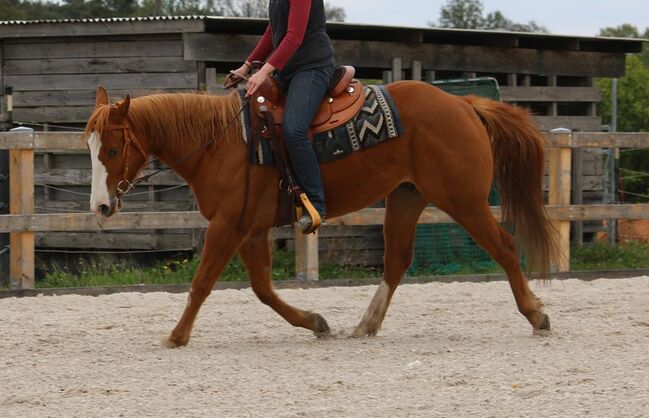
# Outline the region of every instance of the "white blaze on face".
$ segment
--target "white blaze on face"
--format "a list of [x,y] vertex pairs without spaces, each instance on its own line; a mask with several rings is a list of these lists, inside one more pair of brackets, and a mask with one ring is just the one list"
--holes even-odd
[[107,178],[108,174],[106,168],[99,158],[99,154],[101,146],[101,141],[100,134],[96,132],[92,132],[88,140],[88,144],[90,151],[92,166],[92,180],[90,204],[90,208],[92,212],[99,214],[102,212],[98,209],[102,205],[110,206],[110,199],[107,186]]

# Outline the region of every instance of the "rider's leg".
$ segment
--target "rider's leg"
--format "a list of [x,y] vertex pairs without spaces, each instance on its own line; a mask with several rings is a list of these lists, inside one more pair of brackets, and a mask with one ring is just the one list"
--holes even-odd
[[332,66],[310,69],[297,72],[291,79],[288,88],[282,127],[287,146],[289,156],[296,180],[323,219],[326,213],[325,198],[318,162],[315,152],[307,136],[308,129],[327,91],[333,72]]

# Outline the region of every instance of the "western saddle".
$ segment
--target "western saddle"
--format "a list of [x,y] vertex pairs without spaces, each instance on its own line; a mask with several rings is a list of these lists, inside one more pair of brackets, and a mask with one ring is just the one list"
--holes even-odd
[[[279,188],[286,193],[280,193],[276,225],[292,224],[306,210],[313,220],[311,227],[304,231],[305,234],[315,232],[321,223],[320,216],[297,183],[292,172],[281,128],[283,111],[285,111],[285,96],[278,81],[272,77],[268,77],[265,81],[250,98],[249,109],[253,135],[249,145],[255,149],[259,140],[270,140],[274,158],[279,172]],[[334,129],[346,123],[359,113],[364,104],[364,89],[362,83],[354,78],[355,68],[350,66],[336,67],[326,94],[311,124],[308,135],[311,139],[316,134]],[[234,74],[225,80],[224,88],[234,88],[242,78]]]
[[[355,71],[354,67],[348,66],[342,66],[336,68],[327,92],[315,116],[310,128],[310,136],[333,129],[347,122],[359,112],[364,103],[363,85],[359,81],[354,79]],[[285,103],[285,99],[279,83],[273,77],[268,77],[251,98],[251,107],[254,111],[253,116],[265,120],[264,112],[268,112],[272,114],[278,132],[281,137],[281,124]],[[269,138],[268,133],[263,136]]]

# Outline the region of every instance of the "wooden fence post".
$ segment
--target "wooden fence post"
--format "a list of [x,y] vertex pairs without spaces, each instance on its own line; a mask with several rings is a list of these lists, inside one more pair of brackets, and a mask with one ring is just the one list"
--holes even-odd
[[402,59],[397,57],[398,58],[392,58],[391,62],[392,80],[394,82],[403,80],[403,61]]
[[[553,147],[550,152],[549,185],[549,205],[570,205],[571,191],[571,176],[572,150],[568,147]],[[555,228],[559,233],[559,246],[561,257],[556,267],[556,272],[564,272],[569,271],[570,265],[570,221],[554,221]],[[563,143],[570,144],[572,135],[569,130],[554,130],[558,133],[567,137]]]
[[422,79],[422,62],[418,60],[413,60],[411,64],[411,78],[412,80],[421,81]]
[[295,231],[295,245],[296,257],[295,262],[296,276],[297,280],[308,281],[317,281],[319,278],[319,265],[318,242],[318,233],[305,235],[296,226]]
[[[10,161],[10,214],[34,214],[34,149],[11,149],[9,157]],[[33,289],[35,284],[35,271],[34,262],[35,236],[34,232],[12,232],[10,236],[10,279],[11,287],[17,289]],[[33,130],[29,128],[16,128],[11,131],[18,131],[31,132],[33,141]]]
[[[574,148],[572,151],[572,165],[571,204],[575,205],[579,205],[583,204],[583,186],[582,182],[583,178],[583,156],[581,148]],[[572,223],[573,233],[572,241],[574,244],[581,245],[583,244],[583,221],[576,221]]]
[[214,94],[218,92],[219,87],[216,82],[216,68],[205,68],[205,89],[208,94]]

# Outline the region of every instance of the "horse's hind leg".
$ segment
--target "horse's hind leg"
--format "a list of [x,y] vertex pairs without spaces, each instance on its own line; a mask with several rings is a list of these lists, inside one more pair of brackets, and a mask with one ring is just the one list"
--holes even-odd
[[310,329],[319,337],[328,335],[330,331],[327,323],[323,317],[319,314],[301,310],[287,304],[273,291],[271,276],[271,253],[268,238],[268,230],[264,229],[254,234],[243,243],[240,249],[240,254],[248,271],[254,292],[263,303],[269,306],[290,323],[294,326]]
[[519,259],[515,246],[513,238],[510,233],[500,226],[492,214],[486,202],[479,204],[468,202],[454,205],[460,209],[455,213],[449,213],[471,236],[474,240],[492,256],[494,260],[502,266],[506,273],[519,310],[528,320],[535,330],[550,330],[550,319],[542,310],[543,305],[541,301],[530,289],[521,271]]
[[408,184],[400,186],[389,195],[386,200],[386,212],[384,224],[385,253],[384,260],[384,278],[376,292],[361,321],[352,333],[353,337],[375,336],[380,329],[391,299],[402,277],[412,262],[413,256],[413,242],[418,218],[425,207],[426,203],[414,187]]
[[206,233],[205,242],[198,270],[193,279],[185,309],[179,321],[169,337],[162,342],[168,349],[186,345],[188,343],[193,325],[201,305],[210,293],[219,276],[241,242],[241,235],[226,221],[216,219],[211,221]]

